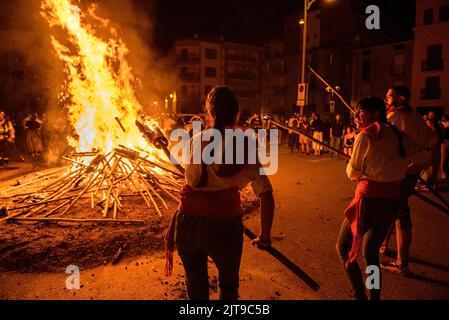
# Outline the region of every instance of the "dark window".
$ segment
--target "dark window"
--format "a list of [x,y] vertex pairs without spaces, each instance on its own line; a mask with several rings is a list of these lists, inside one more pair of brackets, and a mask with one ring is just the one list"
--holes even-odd
[[207,59],[217,59],[217,50],[215,49],[206,48],[205,55]]
[[186,49],[182,49],[181,52],[181,57],[183,58],[187,58],[188,56],[188,50]]
[[435,76],[431,77],[427,77],[426,80],[426,89],[435,89],[440,87],[440,77],[438,76]]
[[440,7],[439,16],[439,21],[442,22],[449,21],[449,5],[445,5],[445,6]]
[[12,72],[12,76],[14,80],[24,80],[24,72],[19,70],[15,70],[13,71]]
[[441,59],[442,57],[442,44],[438,44],[436,45],[432,45],[428,46],[427,53],[427,59],[430,60],[437,59]]
[[371,73],[371,61],[372,60],[364,58],[362,64],[362,80],[366,80],[370,79]]
[[431,71],[442,70],[443,68],[444,62],[442,56],[442,44],[438,44],[436,45],[432,45],[428,46],[427,51],[427,60],[423,61],[422,64],[422,71]]
[[432,24],[433,22],[433,8],[424,10],[423,24],[426,25]]
[[214,68],[206,67],[205,72],[205,76],[209,78],[216,78],[217,74],[216,76],[216,68]]
[[432,77],[427,77],[426,80],[426,86],[421,92],[421,99],[428,100],[436,99],[440,99],[441,95],[440,81],[440,77],[436,76]]
[[405,45],[403,44],[398,44],[400,45],[396,45],[394,46],[394,50],[404,50],[405,49]]
[[187,94],[188,90],[186,85],[182,85],[184,86],[181,86],[181,95],[185,97],[186,95],[187,97]]

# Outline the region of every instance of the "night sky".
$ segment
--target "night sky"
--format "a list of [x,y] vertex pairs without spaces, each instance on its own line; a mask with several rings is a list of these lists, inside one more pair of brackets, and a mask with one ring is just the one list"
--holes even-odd
[[[224,36],[225,40],[263,45],[271,40],[282,37],[285,16],[300,11],[303,7],[303,0],[164,0],[128,0],[132,1],[135,12],[146,12],[153,27],[152,31],[154,44],[165,50],[169,49],[175,39],[192,37],[196,33],[203,37],[211,36],[215,37]],[[0,0],[0,29],[8,29],[12,28],[27,29],[34,28],[28,16],[32,13],[39,19],[39,5],[42,0]],[[411,32],[414,20],[414,8],[415,0],[396,0],[392,1],[376,0],[334,0],[337,6],[339,1],[352,1],[353,3],[376,4],[380,6],[382,15],[390,15],[399,25],[408,25]],[[80,0],[84,3],[96,2],[107,7],[114,7],[113,3],[120,0]],[[121,12],[113,12],[120,17]],[[317,0],[317,4],[325,0]]]

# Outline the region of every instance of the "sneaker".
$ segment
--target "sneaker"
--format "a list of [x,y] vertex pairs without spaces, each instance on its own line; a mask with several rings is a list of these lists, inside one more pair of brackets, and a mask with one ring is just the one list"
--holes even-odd
[[410,273],[408,266],[404,265],[400,265],[395,261],[391,261],[387,262],[381,263],[381,267],[386,271],[407,277]]

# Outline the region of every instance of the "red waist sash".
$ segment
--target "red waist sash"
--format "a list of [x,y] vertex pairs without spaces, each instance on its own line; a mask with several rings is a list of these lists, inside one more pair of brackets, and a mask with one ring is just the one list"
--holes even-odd
[[365,226],[365,209],[362,205],[362,198],[387,199],[400,199],[400,181],[394,182],[378,182],[367,180],[362,180],[358,182],[354,198],[344,212],[345,216],[349,223],[353,237],[353,241],[346,266],[356,261],[358,252],[359,243],[366,229]]

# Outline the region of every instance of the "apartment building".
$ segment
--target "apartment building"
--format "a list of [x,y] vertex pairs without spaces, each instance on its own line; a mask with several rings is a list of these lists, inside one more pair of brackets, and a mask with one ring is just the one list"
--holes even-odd
[[384,97],[387,89],[394,85],[402,85],[411,87],[413,55],[413,40],[399,42],[355,50],[353,56],[353,70],[352,93],[351,104],[354,105],[361,99],[368,96],[373,96]]
[[416,15],[415,38],[413,56],[412,91],[412,104],[418,111],[423,113],[432,110],[440,114],[445,113],[449,113],[449,92],[448,88],[449,78],[449,0],[417,0],[416,5]]
[[172,51],[175,57],[176,62],[175,66],[178,77],[177,91],[177,112],[186,113],[196,113],[201,112],[202,108],[201,102],[210,90],[217,85],[226,85],[233,89],[239,101],[242,115],[245,116],[255,112],[260,112],[260,89],[261,81],[260,70],[265,48],[239,43],[225,42],[223,38],[219,39],[201,39],[196,35],[192,39],[180,40],[175,41]]

